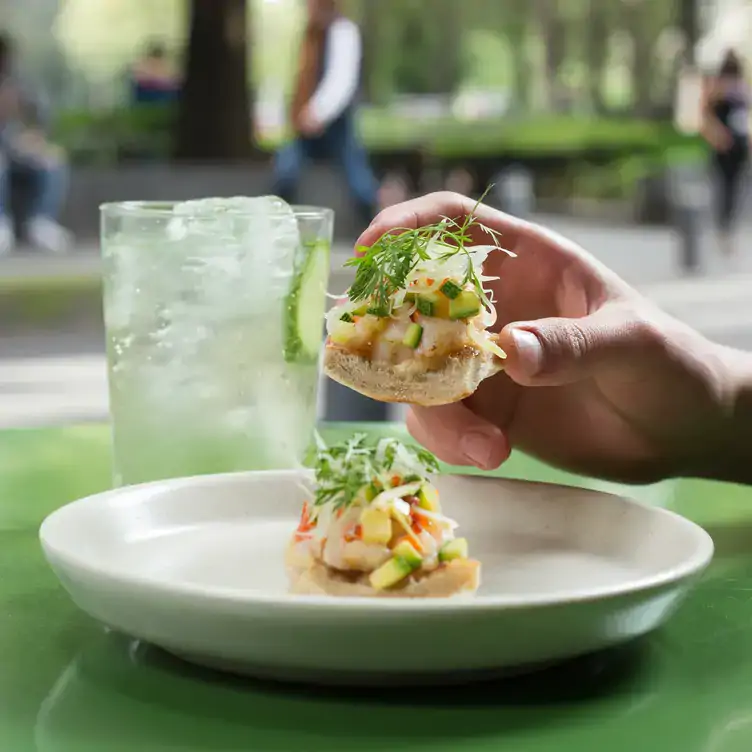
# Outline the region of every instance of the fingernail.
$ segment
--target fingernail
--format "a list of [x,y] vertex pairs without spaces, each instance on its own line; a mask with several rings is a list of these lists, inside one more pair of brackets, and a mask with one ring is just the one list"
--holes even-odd
[[543,355],[542,348],[539,339],[532,333],[526,330],[520,329],[512,329],[511,334],[517,354],[517,359],[527,375],[535,375],[541,370]]
[[469,432],[462,437],[461,442],[461,450],[468,461],[477,467],[483,469],[489,469],[491,462],[493,449],[491,437],[481,432]]

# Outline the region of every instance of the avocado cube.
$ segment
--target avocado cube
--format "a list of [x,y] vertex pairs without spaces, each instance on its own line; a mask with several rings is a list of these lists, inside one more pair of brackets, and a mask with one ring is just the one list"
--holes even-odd
[[432,512],[440,512],[439,499],[439,495],[436,488],[429,484],[424,484],[419,491],[417,495],[419,506],[422,508]]
[[388,511],[371,507],[367,507],[361,513],[360,518],[360,522],[362,530],[362,539],[364,543],[370,544],[387,545],[392,537],[392,528],[391,519]]
[[465,319],[473,317],[479,314],[481,310],[481,302],[477,295],[471,291],[467,290],[462,292],[454,299],[449,301],[449,319],[454,320]]
[[331,334],[331,340],[338,344],[345,344],[356,335],[356,324],[343,321],[339,321]]
[[411,542],[408,540],[402,540],[393,550],[394,557],[401,559],[411,568],[411,571],[420,567],[423,561],[422,557]]
[[466,538],[456,538],[446,543],[440,550],[438,555],[439,561],[444,563],[459,559],[468,559],[468,544]]
[[403,559],[395,557],[390,559],[370,574],[369,581],[372,587],[377,590],[384,590],[395,585],[409,575],[413,570]]

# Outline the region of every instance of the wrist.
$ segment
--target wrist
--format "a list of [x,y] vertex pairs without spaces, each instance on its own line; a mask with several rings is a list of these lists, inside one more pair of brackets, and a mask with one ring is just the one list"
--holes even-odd
[[708,457],[700,476],[715,480],[748,484],[752,484],[752,353],[716,344],[713,360],[719,386],[716,417],[713,428],[703,442]]

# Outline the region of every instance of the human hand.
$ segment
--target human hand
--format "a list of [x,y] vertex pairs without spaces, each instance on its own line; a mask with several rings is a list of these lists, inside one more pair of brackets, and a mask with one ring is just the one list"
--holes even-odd
[[20,153],[39,160],[50,167],[55,167],[61,164],[65,161],[65,154],[62,148],[49,142],[42,131],[35,129],[26,129],[15,137],[13,144],[13,148]]
[[712,128],[708,126],[704,131],[705,136],[707,141],[714,150],[718,152],[723,153],[732,148],[734,141],[731,131],[723,125],[718,124],[717,126]]
[[[509,216],[482,204],[474,212],[480,222],[501,233],[500,245],[517,253],[517,259],[500,252],[489,257],[484,273],[501,278],[489,284],[497,302],[499,344],[508,354],[505,371],[483,382],[475,394],[460,403],[431,408],[411,407],[407,425],[413,436],[446,463],[491,469],[501,465],[514,447],[569,471],[627,482],[650,482],[672,475],[703,474],[712,442],[723,429],[723,408],[728,398],[729,380],[719,348],[682,323],[665,314],[578,245],[542,227]],[[356,245],[370,245],[389,229],[416,227],[434,223],[444,216],[459,218],[473,212],[475,201],[455,193],[436,193],[384,209],[360,237]]]
[[724,153],[728,151],[733,147],[734,141],[733,136],[727,128],[721,127],[714,135],[712,145],[719,152]]
[[298,116],[297,129],[302,136],[313,137],[320,135],[324,129],[323,125],[313,114],[309,106],[305,106]]

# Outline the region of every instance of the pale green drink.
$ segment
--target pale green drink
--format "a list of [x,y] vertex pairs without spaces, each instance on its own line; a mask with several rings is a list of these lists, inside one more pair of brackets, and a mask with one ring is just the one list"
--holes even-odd
[[134,202],[102,206],[102,245],[104,268],[104,313],[106,322],[115,486],[171,477],[243,470],[297,467],[310,443],[316,420],[318,375],[333,220],[332,211],[313,207],[290,207],[277,198],[208,199],[177,204]]

